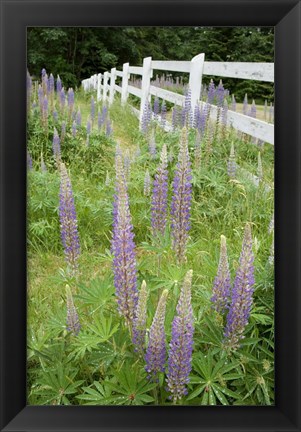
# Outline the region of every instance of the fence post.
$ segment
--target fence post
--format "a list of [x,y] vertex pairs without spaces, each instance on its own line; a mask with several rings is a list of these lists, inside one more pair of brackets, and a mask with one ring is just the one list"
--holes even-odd
[[128,95],[128,87],[129,69],[129,63],[124,63],[123,66],[122,85],[121,98],[121,102],[123,106],[127,101]]
[[103,87],[103,102],[106,102],[107,98],[108,84],[108,71],[106,71],[105,73],[104,71]]
[[97,101],[100,101],[101,99],[101,80],[102,74],[100,73],[98,74],[97,89]]
[[205,54],[203,53],[192,58],[191,63],[190,73],[189,80],[189,86],[191,93],[191,104],[192,114],[194,115],[195,106],[198,102],[200,98],[201,94],[202,83],[202,79],[204,63]]
[[111,71],[110,85],[109,96],[109,105],[111,105],[113,103],[115,90],[115,86],[116,72],[116,68],[112,68]]
[[143,61],[143,70],[141,88],[142,93],[141,94],[140,113],[139,117],[139,121],[140,129],[141,129],[143,114],[145,107],[146,103],[149,101],[150,93],[150,80],[152,76],[152,57],[145,57]]

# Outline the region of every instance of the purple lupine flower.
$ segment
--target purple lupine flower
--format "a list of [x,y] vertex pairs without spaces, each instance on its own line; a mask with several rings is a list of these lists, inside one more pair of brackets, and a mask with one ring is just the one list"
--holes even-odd
[[30,172],[31,171],[33,167],[33,163],[32,158],[28,150],[27,151],[27,168]]
[[161,126],[164,130],[166,123],[166,119],[167,109],[165,101],[163,99],[161,106]]
[[166,358],[166,339],[164,323],[165,323],[166,303],[167,302],[168,290],[165,289],[162,293],[152,322],[149,333],[149,339],[145,357],[146,364],[145,369],[148,374],[148,378],[153,381],[157,381],[159,372],[164,372],[165,368]]
[[248,323],[250,313],[253,299],[254,283],[254,267],[253,265],[254,257],[252,249],[252,241],[251,226],[248,222],[245,227],[244,235],[241,253],[239,261],[239,266],[237,270],[232,292],[231,304],[228,313],[226,326],[224,334],[226,347],[234,349],[239,348],[239,341],[244,338],[243,333],[245,328]]
[[131,326],[134,317],[138,299],[137,280],[136,257],[133,228],[131,221],[131,217],[127,189],[126,180],[122,163],[122,159],[120,155],[116,155],[116,185],[113,209],[113,225],[112,252],[114,256],[113,262],[114,282],[119,313],[124,316],[127,325]]
[[58,120],[58,114],[56,110],[53,111],[53,116],[54,122],[57,122]]
[[66,99],[64,88],[62,88],[59,95],[60,100],[60,104],[61,110],[63,113],[64,111]]
[[258,159],[257,174],[259,182],[262,180],[263,176],[263,170],[261,157],[261,153],[259,152],[258,152]]
[[95,114],[95,101],[93,96],[91,96],[91,119],[92,123],[94,122]]
[[47,73],[45,68],[42,68],[41,73],[41,78],[43,79],[45,77],[46,73]]
[[87,123],[86,129],[87,135],[88,136],[90,135],[91,131],[91,122],[90,118],[88,118]]
[[107,119],[106,124],[106,136],[108,136],[108,137],[112,135],[113,130],[112,128],[110,119]]
[[63,143],[65,139],[66,131],[66,122],[64,121],[62,121],[61,128],[61,143]]
[[81,117],[81,112],[79,107],[76,115],[76,123],[78,127],[81,127],[81,120],[82,122]]
[[195,106],[194,112],[193,123],[193,127],[199,131],[201,131],[201,123],[202,121],[200,108],[197,103]]
[[213,81],[211,78],[208,88],[207,99],[207,103],[210,104],[212,104],[214,99],[215,93],[215,86]]
[[72,127],[72,136],[75,137],[76,135],[77,130],[76,126],[76,122],[74,121],[73,120]]
[[39,105],[41,116],[43,116],[43,100],[44,98],[43,89],[41,85],[39,85],[38,90],[38,97]]
[[231,106],[231,110],[234,111],[236,111],[236,102],[234,94],[232,94]]
[[46,95],[45,95],[43,99],[43,104],[42,117],[44,126],[46,129],[48,122],[48,99]]
[[160,162],[156,172],[153,187],[152,201],[151,210],[151,215],[152,231],[154,236],[160,235],[163,236],[165,232],[167,221],[167,206],[168,184],[167,155],[167,151],[166,144],[164,144],[161,153]]
[[227,123],[228,107],[228,103],[226,99],[225,99],[223,103],[223,106],[221,116],[221,123],[223,127],[226,127]]
[[184,123],[184,127],[185,125],[188,129],[192,124],[192,116],[191,97],[191,91],[189,87],[188,87],[185,92],[184,109],[182,115],[185,116]]
[[236,163],[235,156],[234,144],[232,142],[231,146],[230,155],[227,164],[227,171],[230,178],[235,178],[236,174],[237,167]]
[[149,196],[150,194],[151,185],[151,181],[150,174],[148,169],[146,169],[144,180],[144,196]]
[[68,120],[71,121],[72,114],[74,105],[74,92],[72,88],[69,88],[68,91],[67,95],[68,103]]
[[256,118],[256,105],[254,100],[253,99],[252,104],[250,110],[250,111],[249,115],[253,118]]
[[154,103],[153,108],[155,120],[159,119],[158,118],[158,117],[160,110],[160,105],[159,98],[156,96],[154,100]]
[[71,182],[64,163],[60,163],[60,170],[61,181],[60,186],[60,199],[59,212],[61,233],[61,237],[65,255],[66,262],[70,269],[72,275],[76,275],[78,268],[78,260],[80,253],[80,246],[77,225],[77,220],[74,202],[74,200]]
[[187,129],[183,128],[181,137],[179,155],[173,183],[173,192],[171,208],[171,225],[173,241],[173,248],[179,262],[184,261],[187,242],[188,240],[188,233],[190,229],[190,213],[192,194],[192,183],[191,166],[188,149]]
[[76,336],[77,336],[81,328],[81,327],[78,314],[75,306],[72,294],[70,287],[66,284],[66,296],[67,316],[66,325],[67,331]]
[[106,120],[108,112],[108,109],[106,105],[104,105],[102,109],[102,124],[104,124]]
[[216,89],[215,93],[217,106],[220,107],[222,107],[224,102],[225,94],[225,90],[222,83],[222,80],[220,80],[219,84]]
[[60,93],[62,89],[62,83],[60,78],[58,74],[56,82],[56,90],[58,95],[60,95]]
[[59,161],[61,157],[60,139],[57,131],[55,127],[54,130],[53,139],[53,143],[52,144],[54,157],[56,161]]
[[244,98],[243,105],[243,114],[246,115],[247,115],[248,111],[248,100],[247,93],[246,93]]
[[146,328],[147,308],[147,302],[149,293],[147,289],[146,282],[143,280],[139,294],[137,306],[135,313],[135,317],[133,321],[133,343],[135,346],[135,351],[139,352],[143,352],[145,345]]
[[50,94],[54,92],[54,78],[52,73],[51,72],[48,82],[48,93],[50,93]]
[[155,133],[154,129],[152,127],[149,137],[148,144],[149,148],[149,152],[152,158],[155,158],[157,152],[156,148]]
[[231,277],[229,267],[227,252],[226,239],[224,235],[221,235],[220,254],[218,269],[217,274],[215,278],[213,287],[211,301],[213,304],[213,308],[219,313],[223,313],[228,306],[230,298],[231,288]]
[[148,100],[145,104],[143,111],[141,122],[141,132],[145,135],[148,133],[150,125],[151,119],[151,108],[149,103]]
[[169,353],[168,359],[167,386],[168,389],[171,394],[170,398],[175,402],[180,399],[188,393],[186,386],[189,382],[189,375],[191,371],[191,367],[193,344],[194,323],[193,312],[191,302],[191,288],[193,271],[189,270],[185,276],[178,303],[176,309],[176,314],[172,323],[172,330]]

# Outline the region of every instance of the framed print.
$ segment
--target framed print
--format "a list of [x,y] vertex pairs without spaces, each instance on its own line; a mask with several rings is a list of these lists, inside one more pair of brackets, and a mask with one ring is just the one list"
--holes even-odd
[[300,431],[300,150],[300,1],[200,1],[188,2],[86,1],[6,1],[1,1],[1,174],[2,209],[1,220],[1,431],[42,430],[159,430],[259,430]]

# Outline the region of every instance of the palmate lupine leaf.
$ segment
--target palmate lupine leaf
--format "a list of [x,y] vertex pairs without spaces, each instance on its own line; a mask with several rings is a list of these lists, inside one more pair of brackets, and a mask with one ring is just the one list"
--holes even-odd
[[99,308],[102,308],[108,304],[113,301],[113,297],[115,290],[111,276],[103,279],[95,279],[90,282],[89,287],[84,284],[79,284],[79,294],[75,297],[81,300],[83,304],[88,306],[90,305],[94,306],[94,311]]
[[75,397],[78,399],[84,401],[83,405],[107,405],[112,392],[110,388],[100,384],[98,381],[94,381],[93,386],[87,387],[81,387],[85,394],[82,394]]
[[107,342],[118,330],[119,326],[119,323],[115,324],[113,323],[113,319],[111,314],[108,318],[103,316],[99,317],[94,317],[93,320],[93,324],[89,325],[88,326],[88,327],[92,332],[93,333],[101,339],[101,343]]

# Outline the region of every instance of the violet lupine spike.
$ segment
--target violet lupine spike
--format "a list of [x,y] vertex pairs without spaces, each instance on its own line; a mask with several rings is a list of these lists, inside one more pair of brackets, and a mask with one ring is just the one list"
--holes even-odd
[[51,72],[48,83],[49,85],[49,93],[53,93],[54,91],[54,78],[52,73]]
[[52,146],[53,150],[53,154],[55,159],[57,162],[60,160],[61,156],[60,139],[56,128],[54,128],[53,141]]
[[213,80],[211,79],[208,87],[207,98],[207,102],[208,104],[212,104],[214,100],[215,94],[215,86]]
[[64,113],[66,98],[64,88],[62,88],[59,95],[60,101],[60,105],[62,113]]
[[151,180],[149,170],[147,169],[145,173],[144,182],[144,196],[148,196],[150,195],[151,185]]
[[173,185],[173,193],[171,207],[171,226],[173,242],[173,248],[178,261],[180,263],[185,260],[186,247],[188,239],[188,233],[190,229],[190,214],[192,195],[192,183],[191,166],[188,149],[188,144],[187,129],[183,128],[181,136],[177,167],[176,167]]
[[102,116],[101,112],[98,110],[98,114],[97,117],[98,123],[97,121],[98,125],[98,131],[100,131],[103,125]]
[[113,262],[114,282],[118,306],[118,311],[125,319],[127,325],[131,326],[134,317],[138,299],[137,280],[136,255],[135,248],[133,228],[132,224],[125,176],[121,156],[117,154],[116,159],[116,187],[113,208],[113,225],[112,252],[114,256]]
[[76,123],[77,122],[73,121],[72,126],[72,136],[75,137],[77,132]]
[[188,393],[186,385],[189,383],[189,375],[191,371],[191,367],[193,344],[194,320],[191,299],[191,288],[193,271],[189,270],[185,276],[178,303],[176,309],[176,314],[172,323],[172,331],[168,359],[167,386],[168,390],[171,394],[170,398],[175,402],[180,399]]
[[229,305],[231,290],[231,278],[228,261],[226,239],[224,235],[221,235],[220,251],[220,255],[218,269],[217,274],[214,281],[211,300],[213,304],[213,308],[219,313],[224,313]]
[[81,112],[79,107],[76,115],[76,123],[78,127],[81,127],[81,123],[82,121],[81,116]]
[[66,298],[67,314],[66,325],[67,331],[76,336],[77,336],[81,328],[81,327],[78,314],[75,306],[72,294],[70,287],[66,284]]
[[77,224],[77,220],[73,194],[71,182],[64,163],[60,163],[60,170],[61,181],[60,186],[60,197],[59,212],[61,233],[61,237],[67,264],[70,269],[72,275],[76,275],[78,268],[78,260],[80,253],[80,245]]
[[237,169],[236,161],[235,156],[234,144],[232,142],[231,146],[230,155],[227,164],[227,171],[230,178],[235,178]]
[[163,99],[161,106],[161,126],[164,130],[166,123],[166,119],[167,109],[165,101]]
[[56,84],[56,90],[58,95],[60,95],[60,93],[62,89],[62,83],[60,78],[58,74]]
[[48,77],[47,73],[46,73],[43,78],[42,80],[42,84],[43,90],[44,95],[48,95]]
[[185,126],[188,128],[192,126],[192,116],[191,97],[191,91],[189,87],[186,90],[185,94],[184,107],[184,111],[182,115],[185,116],[184,122],[184,126]]
[[221,108],[223,105],[225,97],[225,90],[222,83],[222,80],[220,80],[219,84],[216,89],[215,93],[217,106]]
[[228,103],[226,99],[225,99],[223,103],[223,105],[221,115],[221,131],[222,139],[224,139],[226,134],[227,128],[228,110]]
[[168,187],[168,172],[167,167],[168,163],[167,158],[167,149],[166,144],[164,144],[161,153],[160,162],[156,172],[154,181],[153,186],[152,201],[151,210],[151,216],[152,232],[155,237],[158,235],[164,236],[167,223],[167,209]]
[[243,114],[246,115],[247,115],[248,111],[248,100],[247,93],[246,93],[244,98],[243,105]]
[[42,114],[43,124],[46,130],[48,127],[48,99],[46,95],[45,95],[43,99],[43,109]]
[[261,157],[261,153],[259,151],[258,154],[258,159],[257,174],[259,182],[263,179],[263,169]]
[[159,119],[158,118],[158,117],[160,110],[160,105],[159,98],[156,96],[154,100],[154,103],[153,108],[155,120]]
[[200,108],[196,103],[194,110],[193,123],[193,127],[198,130],[200,130],[201,119],[201,115]]
[[165,319],[166,307],[168,292],[169,291],[165,289],[162,293],[150,328],[149,335],[149,339],[145,357],[146,364],[145,369],[148,374],[148,379],[152,381],[158,381],[158,373],[165,371],[166,357],[166,344],[165,325],[164,327]]
[[243,332],[248,322],[252,304],[255,279],[254,278],[254,257],[252,249],[252,239],[251,226],[248,222],[245,227],[241,253],[240,255],[239,264],[236,274],[233,286],[231,301],[227,317],[227,321],[224,333],[226,347],[234,350],[239,347],[240,340],[244,338]]
[[43,114],[43,101],[44,97],[43,93],[43,89],[41,85],[39,85],[38,88],[38,97],[39,105],[41,116],[42,118]]
[[68,103],[68,120],[70,123],[72,116],[72,115],[74,104],[74,92],[72,88],[69,88],[68,91],[67,95]]
[[146,283],[143,279],[139,293],[137,307],[135,313],[135,317],[133,321],[133,343],[135,346],[135,351],[139,352],[143,352],[145,347],[146,326],[147,310],[147,302],[149,294]]
[[150,113],[151,109],[148,100],[145,104],[143,111],[141,122],[141,132],[145,135],[147,135],[148,134],[151,120],[151,116]]
[[53,119],[55,123],[58,121],[58,114],[56,110],[54,110],[53,113]]

